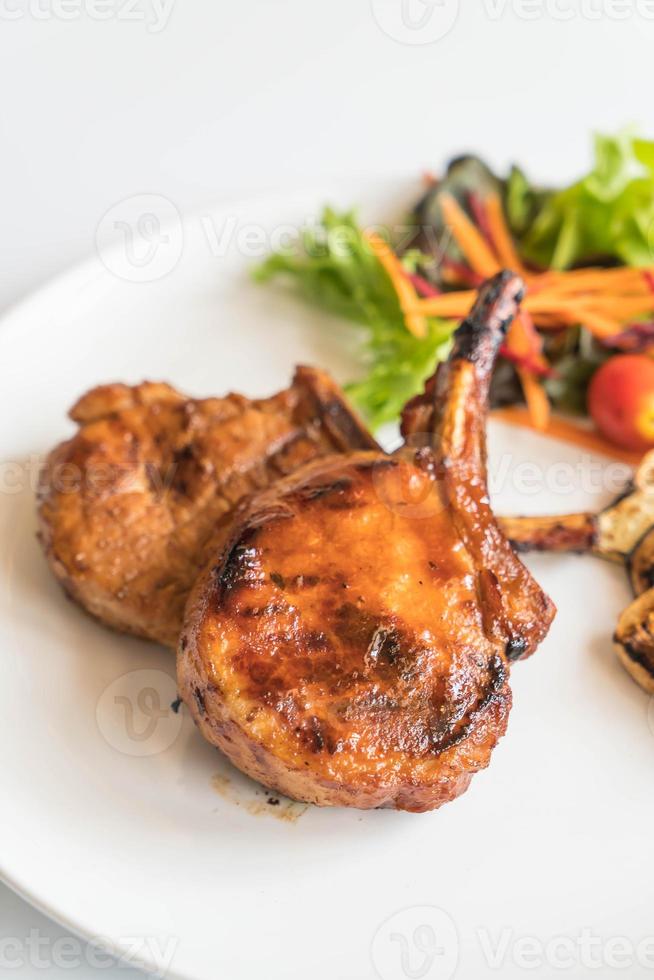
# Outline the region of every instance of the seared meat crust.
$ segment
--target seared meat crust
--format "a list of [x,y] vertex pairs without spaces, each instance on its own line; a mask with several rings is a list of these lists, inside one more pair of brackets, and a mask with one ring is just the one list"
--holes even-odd
[[486,766],[495,745],[505,730],[511,702],[509,663],[532,652],[546,633],[555,609],[500,532],[490,508],[485,480],[484,426],[488,381],[498,344],[515,308],[516,280],[503,276],[486,287],[473,314],[460,329],[450,363],[441,367],[424,400],[433,404],[424,438],[394,458],[373,451],[313,462],[243,504],[228,540],[193,589],[178,650],[178,683],[181,694],[205,737],[224,751],[239,768],[276,791],[316,804],[428,810],[464,792],[473,773]]
[[132,387],[120,384],[104,385],[85,394],[71,410],[71,418],[80,425],[78,433],[50,453],[41,480],[39,499],[40,536],[51,567],[68,594],[93,615],[111,627],[176,647],[188,592],[206,560],[229,529],[235,506],[245,495],[265,487],[310,460],[336,452],[377,445],[345,402],[339,388],[324,372],[299,367],[292,386],[271,398],[253,401],[234,393],[222,398],[191,399],[166,384],[148,382]]
[[[320,463],[261,497],[240,523],[219,563],[207,572],[194,591],[180,647],[178,679],[182,696],[190,707],[204,735],[250,775],[280,792],[315,803],[415,809],[432,808],[466,789],[473,772],[487,764],[490,752],[504,731],[511,700],[505,651],[485,635],[474,567],[449,518],[424,520],[402,517],[400,500],[392,501],[405,476],[402,463],[368,453],[342,462]],[[417,469],[410,474],[415,494],[433,492],[430,477]]]

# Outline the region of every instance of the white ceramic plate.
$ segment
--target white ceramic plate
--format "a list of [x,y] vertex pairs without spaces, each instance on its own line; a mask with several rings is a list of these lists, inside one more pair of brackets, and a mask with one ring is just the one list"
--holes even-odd
[[[165,963],[170,975],[199,980],[344,980],[471,977],[522,977],[528,964],[532,976],[605,975],[617,961],[643,977],[652,959],[651,881],[654,740],[647,699],[615,663],[610,634],[629,593],[621,570],[589,558],[541,558],[530,563],[561,608],[549,638],[532,660],[514,668],[510,731],[465,797],[427,815],[304,808],[283,801],[277,806],[202,741],[185,712],[176,717],[166,708],[175,691],[173,658],[160,648],[110,633],[66,601],[43,561],[35,536],[33,477],[39,456],[72,430],[64,413],[82,391],[104,380],[166,379],[197,396],[233,388],[258,396],[284,386],[296,361],[320,363],[344,380],[352,373],[353,329],[309,310],[283,291],[251,285],[247,268],[275,228],[313,216],[324,201],[361,204],[367,217],[386,218],[417,191],[409,182],[358,182],[230,206],[177,225],[175,211],[157,199],[138,199],[108,214],[99,231],[101,255],[49,286],[7,316],[0,330],[0,387],[2,397],[0,525],[2,529],[0,740],[2,869],[7,883],[49,914],[86,937],[99,937],[153,969]],[[506,510],[560,511],[605,501],[617,472],[561,444],[494,424],[490,438],[498,499]],[[132,225],[140,211],[172,223],[159,229],[151,217]],[[125,234],[128,251],[110,243]]]

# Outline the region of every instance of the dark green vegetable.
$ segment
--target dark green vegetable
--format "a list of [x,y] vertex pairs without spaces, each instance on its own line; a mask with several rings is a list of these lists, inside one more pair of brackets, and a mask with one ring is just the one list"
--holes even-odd
[[563,339],[563,347],[555,352],[549,352],[554,368],[554,375],[545,381],[545,387],[554,407],[564,412],[582,415],[586,415],[586,402],[587,388],[594,373],[610,356],[609,352],[598,344],[596,340],[582,327],[567,332]]
[[441,193],[452,195],[473,220],[475,216],[470,203],[476,198],[482,199],[490,193],[502,193],[503,183],[480,158],[470,155],[464,155],[456,158],[448,164],[444,177],[426,192],[415,208],[413,218],[416,230],[412,244],[427,256],[423,268],[433,282],[442,286],[441,274],[444,260],[461,264],[466,263],[445,222],[440,205]]

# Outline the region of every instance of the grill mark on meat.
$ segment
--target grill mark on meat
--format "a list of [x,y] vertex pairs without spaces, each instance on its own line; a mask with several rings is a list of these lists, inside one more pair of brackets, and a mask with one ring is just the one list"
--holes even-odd
[[298,499],[306,501],[315,501],[332,494],[341,494],[352,486],[352,479],[346,478],[341,478],[324,484],[310,485],[298,491],[296,495]]
[[345,644],[350,644],[363,656],[370,646],[373,637],[378,627],[378,618],[373,613],[350,602],[346,602],[339,606],[336,612],[336,620],[334,626],[334,631],[337,637]]
[[401,638],[399,632],[395,629],[379,626],[374,633],[369,646],[366,652],[365,659],[367,663],[376,664],[382,660],[392,665],[396,662],[401,651]]
[[183,496],[191,496],[191,488],[195,488],[200,481],[206,480],[212,469],[207,462],[198,458],[195,447],[191,443],[187,443],[174,451],[169,469],[169,484],[171,489]]
[[325,751],[332,756],[339,749],[339,743],[332,730],[326,722],[315,716],[311,716],[295,729],[300,741],[307,750],[313,754],[319,754]]
[[497,701],[502,697],[508,678],[508,670],[500,656],[496,655],[491,658],[489,665],[489,678],[479,702],[468,714],[465,720],[458,729],[453,730],[443,737],[434,741],[434,748],[438,755],[460,744],[468,738],[474,729],[478,717],[482,715]]
[[344,400],[331,394],[328,398],[321,397],[320,393],[314,392],[314,396],[318,406],[318,411],[316,421],[325,425],[336,445],[340,450],[367,449],[378,449],[377,444],[368,432],[361,424],[358,418],[354,416]]
[[320,580],[319,576],[308,574],[299,574],[290,580],[289,585],[290,588],[296,590],[301,590],[313,588],[319,584]]
[[257,528],[250,528],[239,536],[230,547],[220,565],[214,568],[217,605],[221,605],[225,600],[228,594],[238,588],[243,588],[247,582],[252,583],[256,580],[257,572],[260,580],[262,573],[260,569],[259,553],[252,543],[256,535]]
[[198,709],[202,714],[206,714],[206,710],[205,697],[204,693],[199,686],[194,686],[192,691],[194,699]]
[[[388,746],[389,750],[402,752],[413,758],[437,757],[461,744],[474,732],[480,717],[484,715],[494,703],[509,697],[506,691],[507,669],[499,655],[490,659],[488,680],[477,701],[462,717],[446,717],[436,708],[432,708],[426,718],[416,711],[406,699],[372,687],[356,698],[346,697],[334,706],[334,713],[348,729],[352,721],[376,723],[379,728],[379,737],[389,739]],[[338,745],[348,741],[336,738],[335,729],[325,720],[313,715],[297,724],[301,711],[296,698],[284,694],[284,687],[273,673],[266,673],[267,690],[262,700],[284,718],[293,729],[303,745],[313,752],[321,752],[325,748],[332,753]],[[385,719],[389,722],[387,735],[383,736]],[[263,679],[264,671],[258,675]]]
[[[399,695],[398,683],[408,691],[420,681],[422,648],[400,622],[388,622],[359,601],[341,603],[325,613],[335,638],[360,661],[360,669],[345,669],[336,656],[325,661],[331,645],[327,634],[293,626],[272,633],[264,628],[265,648],[242,648],[232,662],[236,672],[248,677],[246,698],[261,702],[282,716],[309,752],[330,751],[323,727],[298,722],[303,714],[291,692],[297,683],[319,686],[321,692],[340,699],[339,715],[345,720],[355,718],[364,725],[375,717],[386,731],[390,747],[413,757],[438,756],[466,740],[494,701],[508,698],[504,689],[507,673],[501,657],[493,657],[488,666],[488,676],[473,706],[431,686],[434,708],[419,700],[413,707],[406,701],[407,693]],[[245,548],[230,551],[223,572],[227,593],[237,594],[239,585],[256,588],[265,578],[264,565],[252,576],[253,554]],[[271,627],[276,616],[289,614],[289,605],[239,606],[233,613],[263,620],[267,612],[271,614]],[[238,543],[251,545],[254,532],[273,517],[271,510],[255,516]],[[302,576],[286,577],[271,571],[267,578],[288,594]],[[308,489],[322,492],[304,498],[305,505],[319,499],[322,507],[337,481]],[[283,651],[285,665],[280,675],[278,662],[270,663],[260,658],[271,649]],[[341,582],[346,577],[340,572],[329,576]],[[404,712],[406,724],[392,721],[394,715],[401,719]],[[368,683],[373,685],[357,694],[357,687]],[[391,689],[378,688],[378,682]],[[476,667],[483,666],[477,656]]]
[[[437,756],[466,740],[474,729],[479,717],[502,695],[508,672],[500,656],[495,656],[490,661],[487,681],[475,704],[459,715],[455,700],[449,713],[443,714],[441,707],[427,709],[416,707],[412,710],[405,697],[376,687],[383,677],[386,683],[410,686],[413,680],[419,680],[418,663],[422,649],[404,632],[400,624],[380,625],[378,616],[352,603],[343,603],[336,610],[335,635],[361,656],[361,669],[344,672],[334,661],[315,663],[312,655],[330,652],[330,641],[325,633],[301,629],[266,634],[269,648],[282,648],[287,659],[284,673],[280,676],[277,662],[263,662],[253,649],[241,650],[233,662],[234,669],[248,676],[250,683],[245,693],[249,699],[262,702],[283,716],[307,749],[317,753],[329,746],[323,728],[316,729],[315,723],[296,725],[301,712],[295,699],[287,694],[289,684],[294,684],[295,670],[289,672],[292,662],[307,685],[318,684],[322,690],[341,699],[337,713],[345,722],[356,719],[361,722],[377,717],[379,721],[405,711],[409,718],[418,711],[407,730],[397,729],[396,734],[399,744],[393,747],[415,757]],[[363,683],[374,684],[357,695],[357,686]],[[435,703],[440,706],[444,699],[439,695]],[[389,720],[391,733],[396,724]]]
[[260,606],[246,606],[240,610],[240,615],[247,618],[251,618],[255,619],[267,616],[273,616],[285,611],[288,609],[288,604],[280,602],[270,602]]

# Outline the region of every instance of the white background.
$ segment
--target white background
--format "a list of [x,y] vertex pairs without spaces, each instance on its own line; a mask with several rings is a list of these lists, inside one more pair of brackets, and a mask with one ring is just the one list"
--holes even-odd
[[[401,30],[401,0],[383,0],[375,17],[370,0],[175,0],[161,31],[153,0],[141,0],[130,15],[120,0],[104,2],[112,17],[97,21],[84,1],[0,0],[0,130],[3,142],[0,175],[0,309],[93,249],[96,226],[107,209],[124,198],[145,193],[164,194],[184,212],[232,195],[310,184],[323,175],[409,173],[436,168],[452,153],[475,148],[501,166],[516,158],[538,178],[568,178],[588,163],[590,131],[633,124],[653,136],[651,69],[654,4],[625,0],[466,1],[447,34],[429,43],[429,32],[457,11],[452,0],[437,5],[423,28]],[[25,939],[33,928],[52,938],[65,934],[0,886],[0,935]],[[12,971],[22,979],[45,975],[34,965]],[[409,14],[417,22],[426,11],[421,0],[411,0]],[[100,971],[109,980],[131,975],[118,969]],[[52,967],[47,975],[69,977],[72,971]],[[85,966],[75,976],[93,975]]]

